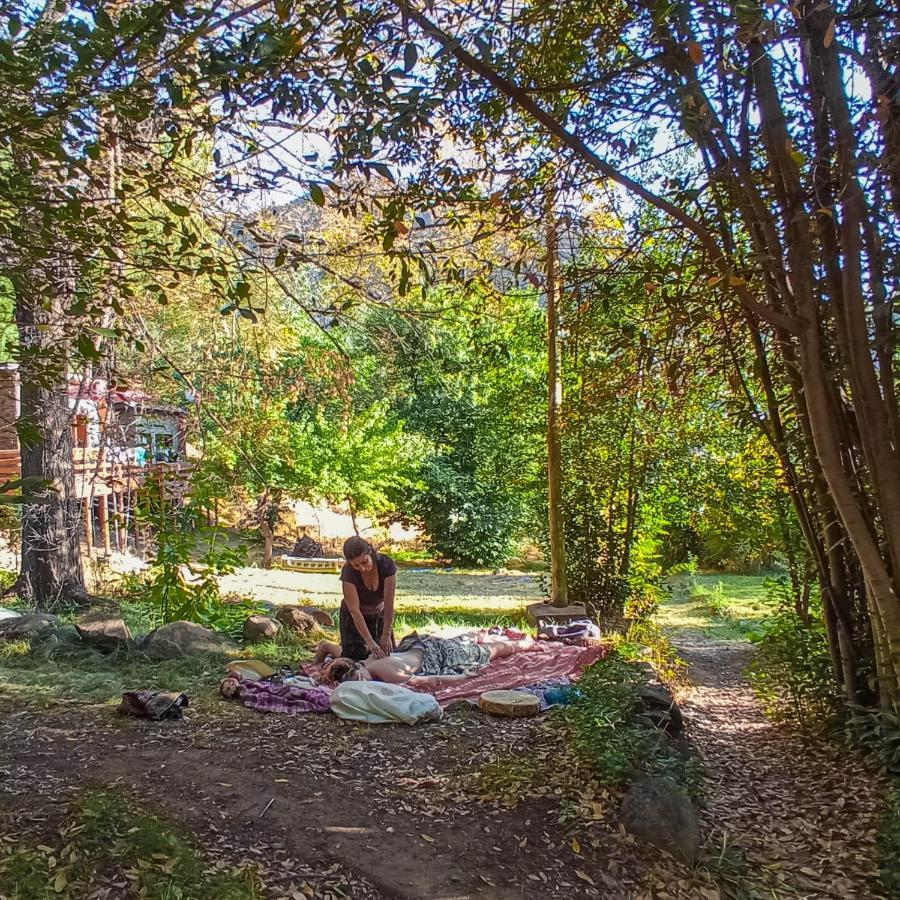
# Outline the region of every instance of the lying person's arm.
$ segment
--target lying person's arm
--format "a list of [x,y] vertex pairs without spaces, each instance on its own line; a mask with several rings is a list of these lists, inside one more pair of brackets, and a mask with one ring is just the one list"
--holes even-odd
[[442,683],[463,680],[471,677],[471,674],[450,674],[446,675],[421,676],[417,675],[411,676],[406,683],[411,686],[427,688],[440,686]]

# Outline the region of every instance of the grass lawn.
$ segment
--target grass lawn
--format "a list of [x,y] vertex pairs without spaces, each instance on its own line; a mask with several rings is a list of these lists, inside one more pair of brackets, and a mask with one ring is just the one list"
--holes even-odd
[[[72,631],[72,640],[37,642],[33,648],[27,643],[0,643],[0,697],[18,698],[46,706],[58,701],[87,705],[117,705],[124,690],[145,689],[188,691],[192,703],[218,703],[214,689],[223,672],[223,659],[196,657],[153,663],[136,649],[105,656],[81,645]],[[414,629],[444,634],[497,624],[524,627],[524,605],[541,597],[537,575],[441,569],[401,569],[398,575],[396,633],[398,637]],[[317,606],[330,611],[336,620],[341,597],[340,583],[336,574],[313,574],[245,567],[222,579],[222,591],[276,604],[297,603]],[[262,659],[277,668],[283,665],[293,666],[310,656],[316,639],[301,639],[283,630],[277,640],[241,648],[235,656]],[[118,609],[135,636],[145,634],[161,623],[147,604],[125,602]],[[239,627],[246,612],[237,611],[234,622]],[[326,630],[326,636],[337,641],[337,630]]]
[[774,611],[772,603],[766,599],[764,583],[768,575],[745,575],[715,574],[711,575],[681,575],[671,580],[669,599],[660,606],[657,622],[668,631],[688,630],[701,632],[711,637],[723,640],[746,640]]
[[[427,568],[400,568],[397,577],[397,633],[414,628],[439,627],[479,627],[490,624],[521,625],[525,605],[541,598],[538,575],[519,572],[497,574],[487,571]],[[275,604],[299,603],[318,606],[335,614],[341,603],[341,584],[336,574],[302,573],[276,569],[268,570],[246,567],[220,579],[222,593],[232,592]]]

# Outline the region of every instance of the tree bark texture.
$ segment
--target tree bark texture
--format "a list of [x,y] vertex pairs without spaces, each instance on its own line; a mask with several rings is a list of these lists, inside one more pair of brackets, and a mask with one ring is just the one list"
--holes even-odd
[[21,407],[20,426],[21,468],[23,479],[33,479],[41,485],[35,492],[37,502],[24,504],[22,508],[22,556],[17,589],[20,595],[40,609],[51,609],[73,602],[85,602],[86,595],[80,550],[83,525],[79,501],[76,496],[72,452],[71,412],[68,404],[65,339],[61,298],[73,291],[73,280],[67,261],[59,258],[50,273],[50,299],[31,294],[32,283],[16,278],[16,319],[21,347],[20,374]]

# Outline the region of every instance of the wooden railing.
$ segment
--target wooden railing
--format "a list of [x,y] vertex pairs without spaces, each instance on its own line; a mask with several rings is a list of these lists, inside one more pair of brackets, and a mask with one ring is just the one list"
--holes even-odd
[[[135,491],[150,478],[160,478],[166,481],[167,489],[174,493],[181,493],[185,489],[194,466],[189,462],[148,462],[143,465],[120,461],[122,451],[118,448],[106,449],[102,452],[95,449],[75,448],[73,452],[73,462],[75,473],[76,496],[83,498]],[[0,450],[0,482],[17,479],[22,476],[19,450]]]

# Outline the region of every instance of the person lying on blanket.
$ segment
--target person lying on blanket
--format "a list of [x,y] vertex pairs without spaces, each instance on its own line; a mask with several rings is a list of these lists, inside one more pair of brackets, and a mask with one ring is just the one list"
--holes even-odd
[[380,659],[372,657],[358,662],[339,655],[340,647],[324,640],[317,645],[316,662],[324,662],[329,655],[336,656],[323,670],[323,675],[327,680],[341,682],[348,680],[370,680],[421,687],[426,687],[448,681],[470,677],[493,660],[535,648],[535,641],[529,637],[510,639],[502,635],[493,635],[484,630],[447,638],[412,633],[401,640],[396,651]]

